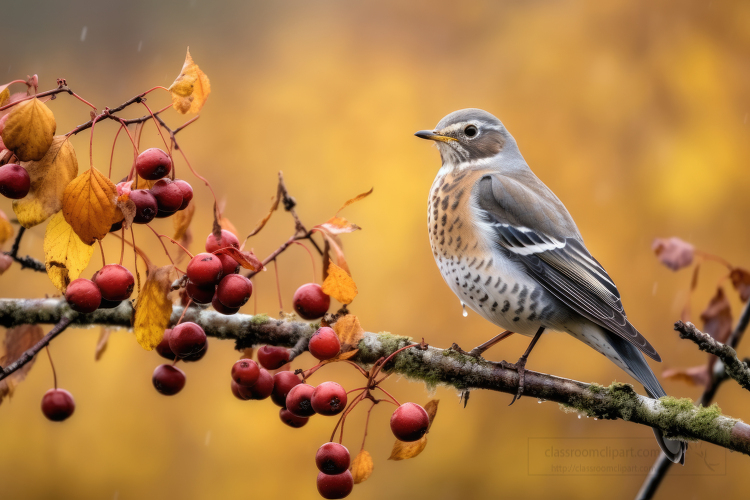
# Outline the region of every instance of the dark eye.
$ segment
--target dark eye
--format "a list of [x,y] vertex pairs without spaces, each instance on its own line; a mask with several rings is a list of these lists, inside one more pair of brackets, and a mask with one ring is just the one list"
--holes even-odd
[[473,125],[469,125],[464,129],[464,133],[467,137],[471,138],[477,135],[478,133],[478,129]]

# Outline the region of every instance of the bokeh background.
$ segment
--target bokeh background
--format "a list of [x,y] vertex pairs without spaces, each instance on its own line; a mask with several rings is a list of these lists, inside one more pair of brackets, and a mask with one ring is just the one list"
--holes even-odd
[[[653,237],[677,235],[738,265],[750,266],[748,221],[750,74],[750,3],[660,0],[488,2],[408,1],[135,1],[59,2],[26,0],[4,2],[0,74],[3,81],[39,74],[41,90],[51,88],[59,77],[98,107],[113,106],[155,85],[169,85],[181,69],[186,46],[211,80],[212,93],[199,119],[178,137],[192,162],[226,202],[226,216],[245,234],[267,211],[280,169],[307,225],[323,222],[347,199],[374,186],[374,194],[343,213],[364,230],[344,237],[346,253],[360,292],[352,307],[366,329],[420,337],[437,346],[475,346],[498,332],[474,313],[463,319],[459,303],[443,282],[431,257],[425,224],[427,193],[440,162],[435,149],[412,136],[457,108],[481,107],[497,115],[514,135],[532,170],[560,196],[578,223],[588,246],[619,285],[629,316],[665,359],[655,370],[703,364],[705,356],[671,331],[686,299],[690,272],[673,273],[658,264],[650,248]],[[46,498],[316,498],[314,454],[335,423],[320,416],[298,431],[282,425],[271,402],[240,402],[229,393],[229,368],[238,355],[229,342],[212,341],[204,361],[186,367],[187,386],[178,396],[166,398],[153,391],[150,374],[161,358],[138,347],[131,332],[115,332],[100,362],[93,361],[99,328],[69,330],[51,345],[61,386],[75,394],[77,413],[64,424],[49,423],[38,410],[42,395],[53,383],[48,361],[40,357],[27,379],[0,409],[0,496],[5,499]],[[622,422],[596,421],[561,412],[556,405],[525,398],[509,408],[509,395],[475,392],[464,410],[455,391],[440,387],[430,395],[422,384],[393,379],[388,386],[399,399],[424,403],[433,396],[442,400],[426,451],[413,461],[387,462],[393,439],[388,428],[389,408],[375,408],[366,447],[376,462],[373,476],[354,490],[352,498],[633,498],[644,475],[576,476],[530,474],[541,467],[528,452],[532,438],[613,438],[616,445],[656,449],[649,429]],[[737,498],[746,493],[747,458],[707,445],[690,448],[688,466],[667,476],[658,498]],[[602,384],[629,378],[601,356],[564,335],[550,334],[537,346],[528,368]],[[0,278],[2,297],[38,297],[56,293],[46,276],[14,267]],[[295,289],[311,279],[310,259],[300,248],[292,248],[280,258],[281,291],[287,312]],[[292,234],[292,220],[282,212],[250,244],[261,258]],[[89,109],[66,95],[50,103],[61,133],[87,120]],[[195,252],[211,227],[210,193],[195,180],[197,211],[193,224]],[[726,414],[748,418],[750,397],[733,383],[726,383],[717,398]],[[726,271],[706,263],[693,304],[696,317]],[[279,312],[272,271],[257,277],[258,312]],[[93,162],[104,171],[116,126],[105,122],[96,128]],[[514,361],[525,349],[528,338],[511,338],[487,356]],[[21,251],[41,258],[44,224],[26,233]],[[120,138],[112,176],[119,179],[130,168],[130,147]],[[152,234],[138,227],[135,236],[160,265],[167,261]],[[355,453],[362,437],[362,411],[348,425],[344,443]],[[330,367],[312,380],[337,379],[349,387],[359,382],[341,367]],[[668,394],[696,398],[702,389],[664,380]],[[88,164],[88,133],[74,139],[81,170]],[[143,135],[143,147],[162,144],[151,125]],[[155,109],[170,102],[167,93],[154,93],[149,101]],[[114,241],[104,242],[108,259],[115,262],[119,251]],[[172,111],[163,116],[174,127],[186,120]],[[194,180],[179,159],[178,175]],[[98,251],[84,277],[99,267]],[[12,214],[10,200],[0,200],[0,209]],[[158,221],[156,226],[169,233],[172,221]],[[730,291],[736,317],[741,304]],[[312,366],[307,355],[293,365]]]

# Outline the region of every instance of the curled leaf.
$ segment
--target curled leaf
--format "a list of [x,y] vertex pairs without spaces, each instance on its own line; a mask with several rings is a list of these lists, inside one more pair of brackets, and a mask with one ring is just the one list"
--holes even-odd
[[172,308],[172,303],[168,296],[171,286],[170,273],[174,267],[170,265],[158,268],[150,267],[146,281],[138,296],[135,308],[134,329],[138,343],[146,350],[153,350],[161,341],[171,318]]
[[732,330],[732,321],[731,306],[722,288],[718,287],[716,293],[709,303],[705,310],[701,314],[700,318],[704,323],[703,331],[709,334],[716,340],[725,344]]
[[49,278],[57,289],[64,293],[69,283],[80,276],[81,272],[86,268],[93,253],[93,247],[84,243],[73,230],[71,226],[66,222],[62,212],[58,212],[49,220],[45,233],[44,241],[45,265]]
[[354,484],[358,484],[363,482],[369,478],[372,473],[374,468],[374,464],[370,454],[366,450],[361,450],[354,459],[351,466],[351,471]]
[[328,274],[322,286],[322,291],[326,294],[336,299],[343,304],[347,304],[351,303],[358,293],[356,285],[350,275],[343,269],[334,263],[329,261]]
[[56,128],[55,118],[51,110],[36,97],[20,103],[13,107],[2,132],[2,139],[6,147],[14,152],[21,161],[34,161],[41,160],[51,146]]
[[97,240],[101,240],[109,232],[115,213],[117,192],[114,184],[105,176],[95,168],[91,168],[70,182],[64,192],[62,212],[67,222],[71,225],[82,241],[90,245]]
[[374,187],[368,191],[364,193],[362,193],[351,199],[345,202],[337,212],[337,214],[350,205],[365,198],[371,194],[373,193]]
[[694,246],[676,237],[665,239],[658,238],[653,241],[652,248],[662,264],[674,271],[688,266],[693,262],[694,254]]
[[228,247],[217,250],[213,253],[218,254],[224,254],[228,255],[238,262],[243,268],[255,271],[260,271],[263,267],[263,265],[252,252],[242,250],[232,247]]
[[324,229],[329,233],[335,235],[337,234],[348,233],[361,229],[360,227],[350,222],[344,218],[335,216],[330,219],[325,223],[315,226],[315,228],[320,228]]
[[[24,352],[32,347],[41,340],[44,335],[41,327],[37,325],[21,325],[7,330],[3,345],[4,349],[4,353],[0,360],[0,365],[4,367],[17,360]],[[12,396],[16,386],[23,381],[32,367],[36,358],[32,358],[28,363],[0,382],[0,404],[6,396]]]
[[211,91],[209,79],[193,60],[188,49],[183,67],[179,75],[168,89],[172,95],[173,108],[182,114],[199,112],[205,103]]
[[750,297],[750,271],[740,268],[733,268],[730,274],[731,281],[734,287],[740,295],[740,297],[743,302],[747,302]]
[[247,236],[246,239],[251,237],[261,231],[271,217],[273,213],[277,210],[279,204],[280,198],[278,191],[274,197],[269,211],[266,215]]
[[362,328],[358,319],[354,314],[347,314],[336,321],[333,328],[338,337],[341,344],[341,352],[346,352],[356,348],[361,340],[364,338],[364,329]]
[[39,161],[32,161],[21,163],[29,174],[31,183],[29,193],[23,198],[13,201],[13,209],[20,224],[26,228],[30,228],[46,220],[62,208],[65,189],[78,174],[78,164],[74,148],[64,135],[54,137],[51,145],[44,156]]

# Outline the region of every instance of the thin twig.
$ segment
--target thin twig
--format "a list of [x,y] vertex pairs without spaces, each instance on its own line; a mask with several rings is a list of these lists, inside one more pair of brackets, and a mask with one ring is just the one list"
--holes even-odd
[[27,255],[24,257],[19,257],[18,254],[20,242],[25,232],[25,229],[22,225],[19,229],[10,252],[2,252],[10,257],[15,261],[21,264],[21,269],[28,268],[38,272],[46,272],[46,268],[44,263]]
[[71,322],[75,319],[77,314],[73,312],[72,314],[63,316],[51,330],[36,344],[23,353],[18,359],[6,367],[0,374],[0,380],[4,379],[25,365],[43,348],[48,345],[50,341],[65,330]]

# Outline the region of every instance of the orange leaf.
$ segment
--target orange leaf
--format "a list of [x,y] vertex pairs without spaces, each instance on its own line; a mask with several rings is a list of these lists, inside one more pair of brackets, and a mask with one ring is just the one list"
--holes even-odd
[[194,62],[191,56],[188,48],[184,64],[180,74],[175,80],[169,88],[172,95],[172,100],[174,109],[183,114],[190,112],[195,113],[199,112],[205,103],[211,91],[209,79]]
[[355,348],[364,337],[364,330],[361,326],[357,316],[351,314],[347,314],[339,319],[333,326],[333,328],[338,337],[341,344],[341,351],[345,352]]
[[[35,345],[44,335],[41,327],[37,325],[23,325],[6,330],[4,343],[4,354],[0,359],[0,365],[4,367],[15,361],[27,350]],[[12,396],[16,386],[23,381],[35,362],[36,357],[33,357],[28,363],[0,382],[0,404],[6,396]]]
[[321,361],[320,364],[323,365],[330,363],[347,360],[353,357],[359,353],[359,349],[354,349],[340,354],[333,358]]
[[169,265],[158,268],[149,266],[147,279],[137,298],[133,323],[133,329],[139,344],[146,350],[153,350],[161,341],[170,319],[173,307],[168,295],[170,291],[172,281],[169,276],[174,266]]
[[373,461],[370,455],[367,451],[361,450],[355,458],[351,466],[351,471],[354,483],[355,485],[363,482],[369,478],[373,471],[374,465]]
[[398,440],[394,443],[391,454],[388,460],[392,460],[396,461],[413,458],[417,456],[425,449],[427,442],[427,436],[425,435],[418,440],[413,442],[405,442]]
[[358,293],[356,285],[350,275],[343,269],[334,263],[329,261],[328,273],[329,273],[322,286],[322,291],[326,294],[333,297],[343,304],[347,304],[351,303]]
[[674,271],[688,266],[693,262],[694,254],[694,246],[676,237],[667,239],[662,239],[658,238],[653,241],[652,248],[662,264]]
[[225,254],[235,259],[243,268],[258,271],[262,269],[263,265],[252,252],[242,250],[232,247],[227,247],[215,251],[214,254]]
[[277,192],[272,201],[271,207],[266,215],[256,226],[246,238],[246,239],[251,237],[261,231],[271,217],[274,211],[276,211],[278,207],[280,199],[278,192]]
[[344,218],[335,216],[325,223],[315,226],[315,228],[321,228],[326,230],[331,234],[336,234],[349,233],[361,229],[360,227],[350,222]]
[[115,211],[117,193],[115,185],[99,171],[92,167],[69,183],[64,192],[62,212],[65,219],[84,243],[91,245],[97,240],[101,240],[110,230]]
[[428,415],[430,424],[429,422],[428,433],[437,413],[439,402],[438,398],[434,400],[430,400],[424,407]]
[[367,192],[360,194],[353,198],[345,202],[340,209],[336,212],[337,214],[343,210],[343,209],[352,204],[363,199],[368,196],[373,192],[374,188],[374,187]]

